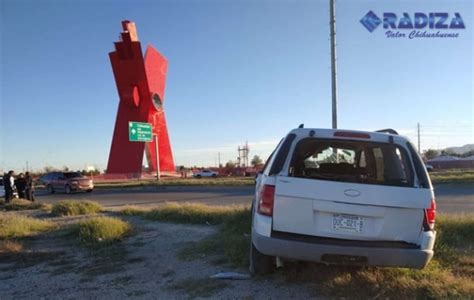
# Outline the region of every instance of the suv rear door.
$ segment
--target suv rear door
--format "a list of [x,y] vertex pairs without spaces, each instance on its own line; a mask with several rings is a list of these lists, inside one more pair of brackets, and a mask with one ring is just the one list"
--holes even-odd
[[273,226],[274,231],[321,237],[355,240],[402,241],[410,243],[417,243],[423,226],[424,209],[430,206],[432,194],[431,189],[414,187],[414,173],[408,152],[402,145],[352,141],[306,138],[297,143],[289,168],[289,175],[278,175],[276,181]]

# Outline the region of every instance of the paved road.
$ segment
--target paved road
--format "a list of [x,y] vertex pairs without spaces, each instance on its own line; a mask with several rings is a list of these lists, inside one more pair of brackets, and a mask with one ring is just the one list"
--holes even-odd
[[438,212],[443,213],[474,213],[474,184],[444,184],[435,186],[435,192],[437,207]]
[[[145,206],[151,206],[166,202],[197,202],[214,205],[250,204],[254,190],[252,186],[242,186],[240,187],[155,187],[124,189],[97,189],[91,193],[77,193],[69,195],[63,194],[56,194],[50,195],[43,192],[38,192],[38,200],[50,203],[54,203],[60,200],[69,199],[75,199],[92,200],[100,202],[105,207],[117,208],[129,204]],[[460,213],[467,212],[474,213],[474,185],[447,184],[435,186],[435,190],[438,210],[439,213]]]

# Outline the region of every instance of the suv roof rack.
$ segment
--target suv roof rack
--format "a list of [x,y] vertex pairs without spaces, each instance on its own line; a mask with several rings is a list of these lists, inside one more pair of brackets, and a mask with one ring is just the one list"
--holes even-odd
[[398,132],[393,129],[389,128],[386,129],[376,130],[376,132],[386,133],[398,135]]

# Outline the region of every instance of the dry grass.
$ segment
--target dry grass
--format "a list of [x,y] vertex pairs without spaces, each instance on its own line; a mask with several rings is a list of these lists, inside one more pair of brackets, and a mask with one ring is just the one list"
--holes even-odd
[[216,235],[199,243],[194,243],[179,253],[180,258],[187,260],[199,257],[201,254],[210,255],[216,255],[224,253],[230,263],[237,266],[247,264],[248,261],[247,254],[249,239],[251,216],[249,206],[240,205],[230,206],[216,206],[194,203],[186,203],[182,204],[174,203],[168,203],[157,208],[147,210],[142,208],[134,207],[127,207],[122,210],[121,213],[128,216],[135,215],[140,216],[147,220],[169,222],[197,224],[220,225],[220,230]]
[[0,215],[0,239],[15,238],[19,238],[31,236],[46,231],[53,229],[56,225],[50,221],[40,220],[33,218],[15,214],[9,214],[7,215]]
[[147,212],[151,210],[139,206],[131,205],[127,205],[122,209],[120,210],[120,214],[124,215],[125,216],[141,216],[145,214]]
[[456,276],[452,271],[443,267],[435,260],[426,268],[422,270],[414,270],[395,268],[377,268],[373,267],[361,268],[341,266],[328,266],[311,263],[290,264],[283,272],[289,282],[305,282],[313,285],[316,290],[329,297],[346,297],[350,294],[353,299],[392,299],[396,298],[405,299],[419,298],[423,299],[454,298],[465,298],[473,295],[474,289],[472,278]]
[[234,217],[239,211],[246,210],[248,206],[239,205],[229,206],[215,206],[196,203],[165,203],[165,204],[156,208],[150,209],[141,208],[136,206],[127,206],[119,212],[124,215],[131,216],[135,215],[144,217],[146,220],[180,223],[199,224],[215,225],[222,224],[227,219]]
[[17,241],[11,240],[0,240],[0,255],[5,254],[16,254],[22,252],[23,248],[23,244]]
[[103,208],[99,203],[91,201],[64,200],[57,203],[53,205],[51,211],[52,215],[57,216],[67,216],[82,215],[95,214],[101,212]]
[[449,169],[447,170],[439,170],[431,172],[429,174],[433,184],[448,183],[474,183],[474,169]]
[[[376,299],[451,298],[474,298],[474,214],[469,214],[461,216],[438,216],[436,228],[438,236],[435,246],[435,256],[431,263],[423,270],[416,270],[397,268],[357,267],[339,266],[335,265],[327,266],[320,264],[303,262],[287,264],[282,273],[287,280],[297,283],[304,282],[314,286],[316,291],[330,297],[348,297],[362,299],[372,298]],[[152,210],[146,210],[130,207],[125,209],[123,213],[127,215],[138,215],[150,220],[198,224],[216,224],[220,225],[219,233],[208,239],[192,244],[179,253],[179,258],[186,260],[199,259],[204,256],[225,254],[226,259],[222,262],[228,262],[246,269],[248,262],[249,236],[251,219],[249,207],[226,207],[210,206],[199,204],[169,204]]]

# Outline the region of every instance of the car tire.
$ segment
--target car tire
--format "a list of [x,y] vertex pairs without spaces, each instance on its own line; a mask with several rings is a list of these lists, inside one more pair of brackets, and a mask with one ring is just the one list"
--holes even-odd
[[47,189],[48,193],[52,194],[55,193],[55,192],[52,186],[51,185],[47,185]]
[[212,177],[215,178],[218,176],[215,174],[213,174]]
[[66,194],[71,194],[72,191],[70,186],[67,184],[66,184],[64,189]]
[[201,175],[196,175],[196,178],[201,179]]
[[94,189],[90,189],[86,190],[87,193],[91,193],[93,190]]
[[258,249],[254,246],[252,241],[250,241],[250,249],[249,262],[250,260],[249,270],[252,275],[259,275],[268,274],[272,272],[274,268],[274,260],[272,256],[269,256],[262,253],[258,251]]

